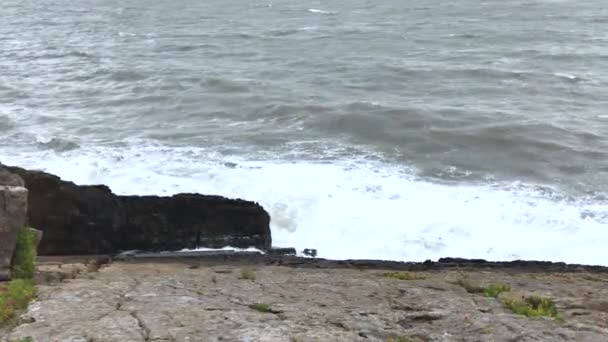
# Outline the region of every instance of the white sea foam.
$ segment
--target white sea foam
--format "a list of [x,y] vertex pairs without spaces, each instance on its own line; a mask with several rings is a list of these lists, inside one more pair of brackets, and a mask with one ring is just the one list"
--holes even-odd
[[554,75],[558,77],[567,79],[573,81],[579,81],[582,79],[578,76],[564,73],[554,73]]
[[193,249],[183,249],[179,252],[186,252],[207,251],[222,251],[241,252],[254,252],[258,253],[265,254],[264,252],[259,249],[253,247],[247,248],[240,248],[229,246],[225,246],[227,247],[219,248],[211,248],[201,247]]
[[308,9],[308,12],[322,14],[335,14],[335,12],[323,10],[311,8],[312,9]]
[[225,157],[205,150],[188,148],[139,147],[125,150],[88,148],[56,154],[52,151],[18,154],[0,149],[0,159],[3,163],[43,169],[80,184],[104,183],[120,194],[150,194],[169,195],[181,192],[196,192],[237,197],[258,201],[268,210],[272,218],[271,226],[274,246],[318,249],[320,258],[363,258],[419,261],[447,256],[499,260],[532,259],[608,265],[608,255],[605,251],[608,241],[608,209],[604,203],[580,203],[550,199],[528,187],[487,185],[483,186],[452,186],[433,183],[418,179],[407,170],[382,163],[372,163],[353,160],[331,163],[245,160]]
[[318,29],[318,26],[304,26],[306,27],[302,27],[298,28],[298,30],[303,31],[313,31]]

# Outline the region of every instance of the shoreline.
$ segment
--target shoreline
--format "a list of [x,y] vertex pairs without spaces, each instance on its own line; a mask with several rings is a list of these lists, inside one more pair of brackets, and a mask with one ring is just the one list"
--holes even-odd
[[297,268],[339,269],[346,268],[358,269],[406,271],[470,270],[487,269],[527,272],[541,272],[564,273],[578,272],[601,273],[608,273],[608,266],[573,264],[558,262],[527,260],[501,261],[490,261],[482,259],[442,258],[436,261],[408,262],[385,260],[354,259],[336,260],[286,255],[275,255],[252,252],[206,251],[194,251],[192,252],[172,252],[135,254],[126,256],[92,255],[38,256],[38,263],[42,265],[57,262],[81,262],[85,260],[102,260],[101,264],[114,261],[137,263],[182,263],[194,265],[204,265],[241,264],[275,266],[283,266]]

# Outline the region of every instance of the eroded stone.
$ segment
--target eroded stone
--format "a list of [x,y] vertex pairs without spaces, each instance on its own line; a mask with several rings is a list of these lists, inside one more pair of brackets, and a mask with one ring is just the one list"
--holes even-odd
[[27,215],[27,201],[28,193],[26,189],[22,187],[8,186],[0,186],[0,280],[10,280],[10,270],[11,260],[19,232],[25,226]]

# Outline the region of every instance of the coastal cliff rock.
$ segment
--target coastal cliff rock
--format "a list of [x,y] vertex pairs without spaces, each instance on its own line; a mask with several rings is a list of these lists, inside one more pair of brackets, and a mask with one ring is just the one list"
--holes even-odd
[[10,173],[6,170],[0,167],[0,281],[11,279],[10,270],[11,260],[17,239],[18,234],[26,222],[28,206],[28,191],[22,186],[23,182],[19,177]]
[[171,197],[143,196],[123,196],[119,198],[125,213],[124,234],[122,238],[123,249],[149,249],[150,245],[154,249],[175,250],[187,247],[205,246],[210,247],[223,247],[227,245],[246,248],[252,246],[262,249],[269,249],[271,242],[270,237],[269,216],[262,207],[252,202],[241,200],[233,200],[218,196],[206,196],[198,194],[179,194]]
[[[530,264],[521,268],[490,269],[480,265],[456,269],[451,267],[411,272],[390,272],[381,268],[362,269],[318,262],[308,258],[302,262],[314,264],[304,268],[249,263],[250,257],[237,261],[195,259],[114,262],[89,273],[90,263],[78,265],[78,258],[49,258],[39,264],[40,274],[61,274],[70,281],[39,286],[38,299],[22,317],[21,324],[6,335],[6,341],[18,341],[30,336],[35,341],[155,341],[159,342],[218,341],[386,342],[507,341],[557,341],[598,342],[608,340],[608,274],[605,269],[583,269],[575,272],[548,271]],[[559,318],[531,317],[515,312],[505,304],[508,299],[543,295],[553,301]],[[510,289],[495,296],[473,291],[472,286],[508,285]],[[243,278],[243,270],[247,270],[253,277]]]
[[128,250],[163,251],[202,246],[209,247],[222,247],[227,245],[242,247],[270,248],[271,242],[268,213],[257,203],[241,200],[235,200],[217,196],[208,196],[197,194],[181,194],[170,197],[146,196],[120,196],[113,194],[106,185],[82,186],[62,180],[58,177],[41,171],[33,171],[15,167],[6,167],[20,176],[29,192],[30,209],[28,215],[29,224],[45,232],[39,247],[39,255],[84,254],[108,254]]

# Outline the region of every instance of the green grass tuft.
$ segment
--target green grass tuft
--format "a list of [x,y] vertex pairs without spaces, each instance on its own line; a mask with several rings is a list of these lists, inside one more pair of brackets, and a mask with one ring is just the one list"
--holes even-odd
[[500,293],[505,292],[510,292],[512,288],[508,285],[504,284],[490,284],[488,287],[484,288],[484,294],[486,297],[490,297],[497,298]]
[[22,338],[14,342],[33,342],[33,338],[31,337],[25,337],[23,338]]
[[384,277],[386,277],[401,280],[421,280],[426,278],[419,276],[406,272],[390,272],[392,273],[388,273],[384,274]]
[[399,336],[397,337],[392,337],[387,340],[387,342],[416,342],[421,340],[414,338],[407,336]]
[[512,288],[508,285],[504,284],[490,284],[486,287],[476,286],[465,280],[461,279],[453,283],[462,287],[469,293],[478,294],[482,294],[487,297],[496,298],[500,293],[505,292],[510,292]]
[[268,304],[258,303],[248,306],[250,307],[250,308],[263,313],[274,313],[274,312],[270,307]]
[[256,276],[254,272],[254,271],[247,267],[243,267],[245,268],[241,268],[240,273],[240,279],[244,279],[254,281],[256,280]]
[[30,229],[22,228],[19,234],[11,264],[12,272],[12,277],[15,279],[29,279],[33,278],[35,269],[35,261],[37,253],[36,246],[36,238]]
[[26,308],[30,301],[34,299],[36,294],[36,290],[33,281],[25,279],[15,279],[10,282],[0,285],[0,324],[1,324],[13,318],[18,310],[22,310]]
[[560,318],[554,302],[551,298],[536,296],[532,296],[522,299],[512,298],[504,300],[504,304],[515,313],[531,318],[545,316],[543,317]]

